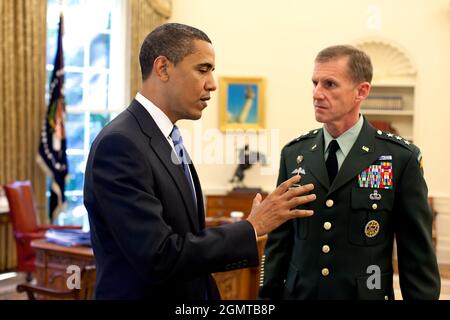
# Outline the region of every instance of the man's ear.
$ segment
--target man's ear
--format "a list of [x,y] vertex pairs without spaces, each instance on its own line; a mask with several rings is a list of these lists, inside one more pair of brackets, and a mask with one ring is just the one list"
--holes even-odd
[[371,87],[370,83],[366,82],[362,82],[362,83],[358,85],[358,92],[356,97],[356,101],[360,102],[367,98],[369,95]]
[[160,80],[166,82],[169,78],[168,69],[170,62],[165,56],[158,56],[155,60],[153,64],[153,70],[157,76]]

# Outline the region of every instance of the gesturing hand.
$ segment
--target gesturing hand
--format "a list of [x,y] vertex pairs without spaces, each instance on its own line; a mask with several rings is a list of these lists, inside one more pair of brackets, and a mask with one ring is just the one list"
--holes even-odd
[[315,213],[311,210],[307,210],[291,209],[303,204],[316,200],[316,194],[302,195],[314,189],[313,183],[301,186],[297,184],[301,178],[298,174],[282,183],[270,194],[262,201],[262,196],[258,193],[253,200],[252,209],[247,219],[253,226],[258,236],[265,235],[279,226],[288,220],[294,218],[308,217]]

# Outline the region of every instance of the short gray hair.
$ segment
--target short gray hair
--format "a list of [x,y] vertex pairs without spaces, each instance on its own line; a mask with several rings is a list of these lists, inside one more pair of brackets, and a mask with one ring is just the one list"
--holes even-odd
[[327,62],[331,60],[343,57],[348,57],[348,72],[350,77],[354,83],[369,82],[369,84],[372,80],[373,74],[373,68],[370,57],[364,52],[360,50],[355,47],[348,45],[337,45],[328,47],[320,51],[316,57],[315,62]]

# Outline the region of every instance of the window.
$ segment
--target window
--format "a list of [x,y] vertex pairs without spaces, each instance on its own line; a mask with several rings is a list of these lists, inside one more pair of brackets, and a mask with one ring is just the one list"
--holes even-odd
[[127,93],[127,79],[125,75],[126,53],[126,0],[65,0],[62,7],[59,0],[49,0],[47,16],[47,85],[53,69],[53,63],[56,50],[59,17],[61,10],[64,15],[64,32],[63,41],[65,72],[66,125],[67,151],[69,171],[65,192],[67,204],[66,210],[60,214],[58,221],[65,224],[81,224],[85,218],[85,210],[83,204],[83,190],[84,172],[88,154],[91,144],[101,129],[124,108],[128,100]]

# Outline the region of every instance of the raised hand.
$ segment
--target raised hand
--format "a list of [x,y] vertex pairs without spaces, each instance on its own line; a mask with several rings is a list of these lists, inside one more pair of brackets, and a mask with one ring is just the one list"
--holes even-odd
[[258,193],[254,198],[251,212],[247,219],[253,226],[258,236],[265,235],[288,220],[294,218],[301,218],[310,216],[315,213],[311,210],[291,209],[298,206],[316,200],[316,194],[302,195],[314,189],[314,184],[300,185],[298,183],[302,177],[296,175],[282,183],[269,195],[262,201],[262,196]]

